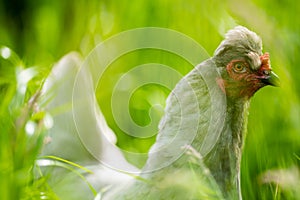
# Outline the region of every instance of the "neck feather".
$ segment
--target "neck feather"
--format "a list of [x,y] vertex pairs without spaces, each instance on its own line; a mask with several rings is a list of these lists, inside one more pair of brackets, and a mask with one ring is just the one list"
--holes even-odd
[[213,150],[209,153],[205,159],[205,162],[221,189],[226,199],[241,199],[240,184],[240,164],[244,140],[246,133],[246,129],[249,104],[249,100],[245,99],[232,100],[228,99],[227,108],[226,126],[224,128],[222,132],[218,142],[215,146]]

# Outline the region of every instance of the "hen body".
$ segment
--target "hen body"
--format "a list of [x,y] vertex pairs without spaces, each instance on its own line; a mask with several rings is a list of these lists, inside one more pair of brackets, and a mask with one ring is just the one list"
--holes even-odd
[[[98,191],[109,188],[103,195],[103,199],[115,200],[120,199],[138,200],[145,199],[225,199],[231,200],[241,199],[240,183],[239,178],[241,155],[246,132],[247,117],[250,99],[256,91],[267,85],[274,85],[278,84],[278,78],[271,70],[268,53],[263,54],[261,40],[256,34],[243,27],[239,26],[227,33],[225,40],[219,46],[212,57],[198,65],[179,82],[168,97],[164,116],[161,121],[156,141],[149,151],[148,159],[138,178],[134,179],[128,175],[103,166],[94,157],[100,158],[108,163],[117,163],[130,171],[140,172],[135,167],[127,163],[121,152],[117,148],[109,144],[115,142],[114,134],[108,127],[99,107],[94,103],[94,97],[87,95],[94,92],[89,71],[84,71],[77,76],[80,84],[79,95],[75,98],[78,103],[78,112],[84,133],[89,134],[90,138],[89,144],[95,148],[96,155],[92,155],[86,150],[77,134],[78,124],[75,124],[71,107],[72,99],[72,90],[81,62],[78,55],[70,54],[61,60],[53,70],[44,87],[44,96],[56,94],[46,109],[56,111],[65,111],[54,115],[54,126],[49,133],[52,139],[51,143],[46,145],[42,155],[55,155],[80,164],[94,171],[94,174],[84,175],[87,179]],[[62,180],[61,177],[65,177],[70,173],[58,171],[55,177],[59,177],[59,181],[51,179],[53,186],[57,186],[55,192],[69,199],[85,199],[92,198],[92,194],[88,187],[74,174]],[[74,188],[82,188],[76,192]]]

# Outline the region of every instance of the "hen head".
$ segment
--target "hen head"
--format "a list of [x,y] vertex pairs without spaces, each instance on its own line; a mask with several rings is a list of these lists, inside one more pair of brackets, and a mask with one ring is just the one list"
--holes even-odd
[[226,34],[225,38],[216,50],[213,58],[217,66],[221,73],[222,78],[218,79],[217,81],[222,90],[226,93],[227,97],[235,99],[238,98],[244,98],[249,99],[257,90],[267,85],[279,86],[279,78],[272,70],[268,53],[262,53],[262,42],[259,36],[255,33],[242,26],[237,26]]

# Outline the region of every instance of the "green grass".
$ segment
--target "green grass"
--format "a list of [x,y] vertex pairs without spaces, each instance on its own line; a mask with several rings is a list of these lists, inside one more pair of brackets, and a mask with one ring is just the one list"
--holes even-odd
[[[4,63],[1,59],[1,64],[6,63],[2,67],[10,70],[6,70],[7,73],[2,80],[1,91],[3,95],[0,102],[1,110],[0,114],[1,118],[1,138],[0,142],[1,156],[1,162],[0,166],[1,170],[1,177],[0,181],[1,189],[1,199],[20,199],[24,198],[24,194],[26,194],[37,189],[40,185],[38,182],[32,183],[34,179],[33,172],[33,168],[38,155],[43,144],[43,139],[45,131],[44,121],[45,117],[45,113],[35,106],[40,93],[37,89],[35,94],[27,94],[30,98],[26,96],[26,90],[29,82],[36,74],[36,70],[33,68],[24,68],[21,61],[13,51],[11,55],[3,53],[5,49],[8,53],[10,50],[6,47],[1,47],[2,59],[7,59]],[[40,192],[44,191],[41,187],[39,191]]]
[[[265,51],[270,52],[273,69],[280,77],[283,85],[279,88],[264,88],[255,95],[251,103],[247,137],[242,162],[242,191],[245,200],[260,199],[300,199],[299,185],[285,183],[295,181],[299,183],[300,149],[300,80],[299,72],[300,53],[300,20],[298,16],[300,4],[296,1],[278,1],[264,0],[242,1],[232,0],[222,1],[194,0],[182,1],[155,0],[87,1],[42,1],[26,0],[22,12],[11,8],[0,2],[0,44],[8,46],[16,52],[7,60],[2,57],[0,61],[0,134],[0,199],[27,199],[33,195],[37,198],[44,192],[51,197],[56,198],[44,179],[34,180],[33,169],[39,152],[42,147],[45,131],[44,118],[47,113],[34,107],[30,100],[38,91],[54,63],[65,54],[74,50],[81,52],[84,57],[100,42],[122,31],[134,28],[151,26],[169,28],[179,31],[191,37],[204,47],[211,56],[222,38],[222,33],[236,24],[244,25],[256,32],[262,37]],[[134,152],[147,152],[154,141],[154,137],[140,139],[129,136],[120,129],[113,118],[110,105],[112,90],[121,74],[140,64],[154,62],[162,63],[172,67],[184,75],[192,68],[184,60],[168,53],[151,50],[144,50],[126,55],[109,67],[97,88],[97,99],[110,127],[115,131],[118,137],[118,145],[123,149]],[[169,91],[162,87],[148,85],[140,88],[134,93],[129,107],[132,118],[137,124],[144,125],[149,123],[148,111],[151,106],[148,98],[155,98],[158,103],[168,95]],[[280,168],[292,174],[294,179],[279,179],[282,181],[261,181],[262,175],[269,170],[279,173]],[[38,66],[29,71],[32,76],[29,82],[25,84],[26,93],[19,93],[17,74],[31,67],[27,66]],[[31,123],[36,128],[33,134],[27,135],[25,126]],[[145,160],[131,160],[137,165],[141,166]]]

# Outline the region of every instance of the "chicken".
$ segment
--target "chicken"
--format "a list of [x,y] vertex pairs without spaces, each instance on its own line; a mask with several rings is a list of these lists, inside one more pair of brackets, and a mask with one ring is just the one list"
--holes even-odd
[[[120,151],[108,144],[116,142],[114,134],[108,126],[98,106],[94,104],[93,97],[86,96],[93,93],[89,72],[84,71],[78,75],[82,86],[80,95],[76,99],[81,106],[77,107],[77,112],[83,124],[89,124],[89,126],[80,126],[86,130],[80,130],[90,135],[90,144],[99,155],[92,155],[85,149],[75,132],[78,127],[73,120],[71,108],[72,94],[72,89],[80,62],[79,55],[69,54],[59,62],[46,82],[43,93],[47,102],[47,94],[56,94],[47,107],[51,111],[63,111],[54,117],[54,126],[50,133],[53,142],[46,145],[43,155],[55,155],[80,164],[97,172],[86,177],[98,191],[102,188],[111,187],[102,195],[103,199],[113,200],[118,199],[225,199],[231,200],[242,199],[240,187],[240,163],[246,132],[247,118],[250,99],[259,89],[267,85],[279,85],[279,80],[276,74],[272,71],[268,53],[262,53],[262,43],[260,38],[253,32],[242,26],[238,26],[228,32],[212,57],[199,64],[179,82],[168,97],[164,116],[161,120],[156,141],[148,153],[148,159],[141,171],[127,162]],[[61,185],[57,192],[63,194],[67,189],[74,192],[67,198],[74,199],[90,199],[90,194],[87,187],[83,188],[82,183],[78,185],[78,180],[71,176],[71,180]],[[108,163],[117,161],[123,168],[133,172],[140,173],[136,179],[108,168],[98,163],[94,156]],[[74,191],[70,187],[81,187],[81,191]],[[57,172],[59,177],[65,176],[66,172]],[[59,151],[63,145],[65,151]],[[52,185],[58,184],[54,180]]]

